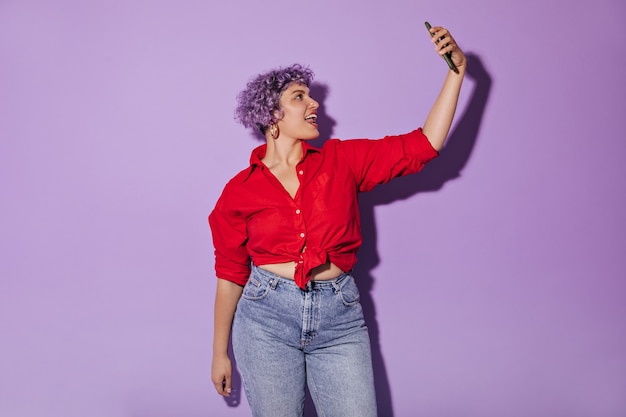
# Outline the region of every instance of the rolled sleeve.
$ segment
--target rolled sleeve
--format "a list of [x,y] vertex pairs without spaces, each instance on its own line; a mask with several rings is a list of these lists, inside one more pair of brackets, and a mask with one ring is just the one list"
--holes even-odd
[[216,206],[209,216],[208,220],[211,228],[213,243],[215,250],[215,265],[216,277],[230,281],[240,285],[245,285],[249,277],[250,271],[250,258],[246,246],[247,241],[246,224],[243,218],[235,213],[226,210],[223,197],[221,197]]
[[360,191],[370,191],[377,185],[386,183],[394,178],[419,172],[427,163],[439,155],[420,128],[409,133],[395,136],[389,136],[376,140],[362,139],[345,141],[341,144],[343,156],[351,165],[356,177]]

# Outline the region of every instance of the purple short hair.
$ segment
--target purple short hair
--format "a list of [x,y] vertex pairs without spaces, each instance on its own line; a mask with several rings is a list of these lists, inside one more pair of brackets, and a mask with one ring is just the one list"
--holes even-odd
[[237,99],[237,106],[235,112],[235,118],[247,128],[256,127],[263,133],[271,123],[275,120],[272,114],[274,111],[279,109],[279,101],[281,93],[293,83],[303,84],[309,87],[313,79],[314,75],[311,70],[299,64],[295,64],[288,67],[275,69],[258,75],[248,83],[245,89],[238,94]]

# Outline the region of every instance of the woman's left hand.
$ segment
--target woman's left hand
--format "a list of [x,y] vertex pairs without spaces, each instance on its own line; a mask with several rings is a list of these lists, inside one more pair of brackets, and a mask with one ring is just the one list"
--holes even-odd
[[452,61],[457,68],[465,67],[466,63],[466,57],[450,33],[447,29],[439,26],[435,26],[430,29],[430,31],[434,36],[431,37],[431,41],[435,45],[435,49],[440,56],[446,53],[450,53]]

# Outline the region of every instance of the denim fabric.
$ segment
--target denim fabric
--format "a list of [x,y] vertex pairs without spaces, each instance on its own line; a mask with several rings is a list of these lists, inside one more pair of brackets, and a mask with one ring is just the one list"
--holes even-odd
[[232,333],[233,347],[237,364],[242,376],[244,388],[254,417],[289,417],[302,416],[307,383],[319,417],[365,417],[376,416],[376,407],[369,338],[359,300],[359,292],[351,275],[343,274],[335,280],[309,282],[304,291],[292,281],[254,266],[236,310]]

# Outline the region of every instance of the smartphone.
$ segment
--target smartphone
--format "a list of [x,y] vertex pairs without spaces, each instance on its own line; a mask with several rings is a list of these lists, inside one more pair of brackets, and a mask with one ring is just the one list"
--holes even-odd
[[[450,53],[446,53],[442,56],[446,62],[451,70],[456,71],[456,67],[452,61],[451,59],[451,55]],[[427,22],[426,20],[425,25],[431,37],[434,37],[434,34],[430,32],[431,26],[428,21]],[[437,43],[441,40],[440,39],[436,41],[438,42]]]

